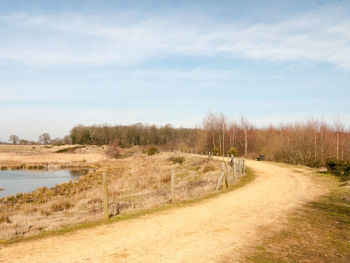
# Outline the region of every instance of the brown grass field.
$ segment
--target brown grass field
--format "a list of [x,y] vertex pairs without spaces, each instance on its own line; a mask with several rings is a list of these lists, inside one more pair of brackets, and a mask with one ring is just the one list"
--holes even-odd
[[195,157],[186,157],[184,162],[180,164],[173,162],[168,158],[181,155],[168,153],[162,153],[151,156],[145,155],[139,147],[131,150],[120,150],[122,158],[117,159],[111,158],[105,153],[109,150],[107,146],[98,147],[94,146],[79,148],[70,153],[56,153],[57,151],[73,147],[74,146],[24,146],[0,145],[0,165],[2,169],[14,167],[43,167],[55,165],[59,167],[74,167],[89,168],[88,174],[80,177],[77,181],[63,183],[51,188],[39,188],[31,193],[20,193],[15,196],[1,198],[0,227],[0,240],[6,240],[38,234],[44,231],[56,230],[72,225],[97,221],[103,218],[102,183],[102,172],[107,172],[109,199],[109,207],[111,216],[124,215],[147,209],[158,207],[169,202],[170,198],[169,188],[171,168],[175,168],[175,185],[176,197],[178,201],[196,199],[214,192],[216,184],[220,171],[220,163],[211,160]]

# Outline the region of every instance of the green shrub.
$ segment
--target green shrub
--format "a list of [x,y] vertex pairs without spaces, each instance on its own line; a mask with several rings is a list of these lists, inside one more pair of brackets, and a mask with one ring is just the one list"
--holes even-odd
[[70,153],[75,152],[75,150],[86,147],[84,146],[76,146],[72,147],[69,147],[60,149],[54,152],[57,153]]
[[155,147],[151,147],[147,150],[147,154],[151,156],[151,155],[158,154],[159,154],[159,149]]
[[340,178],[340,181],[348,181],[350,178],[350,162],[348,161],[343,161],[335,160],[329,159],[331,160],[327,160],[326,164],[327,170],[328,172],[337,176]]
[[238,152],[238,151],[235,147],[231,147],[229,151],[228,152],[229,155],[232,155],[236,157],[239,155]]
[[169,156],[168,161],[175,163],[174,164],[178,163],[181,164],[185,161],[185,158],[182,156],[175,157],[173,156],[171,157],[170,158]]
[[214,147],[212,150],[213,155],[221,154],[220,153],[220,151],[218,147]]

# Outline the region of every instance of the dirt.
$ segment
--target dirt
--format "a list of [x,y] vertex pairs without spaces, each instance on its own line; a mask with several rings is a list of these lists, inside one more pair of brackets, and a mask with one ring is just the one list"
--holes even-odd
[[281,226],[289,212],[309,201],[327,192],[326,188],[303,173],[293,171],[292,168],[278,166],[271,163],[252,161],[247,161],[247,165],[254,170],[257,175],[256,179],[245,187],[196,204],[185,207],[177,208],[134,219],[97,227],[84,229],[61,236],[54,236],[43,239],[13,244],[0,249],[0,262],[219,262],[228,250],[232,261],[240,257],[243,250],[260,238],[261,229],[272,230]]

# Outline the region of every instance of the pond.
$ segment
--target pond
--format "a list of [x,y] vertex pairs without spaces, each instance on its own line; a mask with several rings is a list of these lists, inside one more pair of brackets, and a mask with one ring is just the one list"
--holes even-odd
[[77,179],[78,177],[87,173],[87,171],[81,170],[0,170],[0,198],[5,196],[12,195],[19,193],[31,192],[37,188],[45,186],[49,188],[54,186],[57,184]]

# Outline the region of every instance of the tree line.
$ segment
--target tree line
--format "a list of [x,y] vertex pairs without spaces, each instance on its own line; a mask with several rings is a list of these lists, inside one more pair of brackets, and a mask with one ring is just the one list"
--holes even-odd
[[[162,146],[184,150],[193,150],[206,152],[210,151],[220,155],[229,153],[233,153],[253,158],[260,154],[265,155],[265,159],[275,161],[306,165],[315,167],[324,166],[326,161],[330,159],[350,161],[350,131],[339,121],[328,123],[322,120],[311,119],[305,122],[297,122],[275,126],[271,125],[263,128],[256,126],[243,117],[236,121],[231,121],[222,113],[209,113],[202,121],[202,125],[196,128],[175,128],[168,124],[163,126],[147,125],[141,123],[130,125],[94,125],[90,126],[78,125],[72,128],[69,135],[62,138],[51,139],[48,133],[41,134],[37,143],[46,144],[114,145],[121,147],[143,146],[147,145]],[[18,139],[17,135],[10,135],[10,142],[23,144],[36,143]]]
[[72,142],[71,138],[68,135],[63,138],[57,138],[51,139],[51,137],[48,133],[44,133],[40,135],[39,134],[38,141],[27,140],[25,139],[20,139],[19,136],[18,136],[14,134],[10,135],[8,141],[12,144],[17,145],[15,144],[26,145],[31,145],[42,144],[46,145],[50,144],[57,145],[71,144]]
[[202,144],[206,150],[212,149],[216,149],[220,154],[228,152],[231,147],[235,147],[238,151],[240,155],[254,157],[258,154],[264,154],[267,160],[306,165],[314,167],[324,166],[326,161],[330,159],[339,160],[350,160],[350,132],[339,120],[331,124],[324,121],[312,119],[305,122],[298,122],[276,126],[271,125],[264,128],[258,128],[251,123],[247,119],[242,118],[238,121],[228,121],[226,116],[221,113],[218,114],[210,113],[204,118],[202,127],[205,134]]
[[104,125],[95,125],[91,126],[77,125],[71,129],[70,136],[73,144],[90,144],[101,145],[114,144],[120,147],[129,147],[137,145],[165,145],[170,147],[174,147],[181,143],[186,144],[188,147],[195,148],[197,139],[200,129],[194,128],[175,128],[168,124],[167,125],[158,127],[154,125],[146,125],[139,123],[132,125],[118,125],[114,126]]

